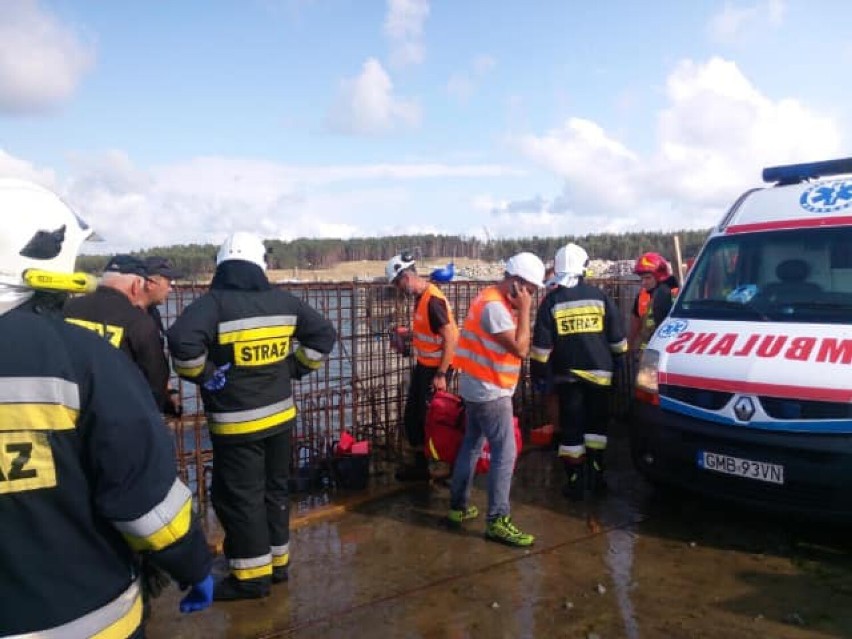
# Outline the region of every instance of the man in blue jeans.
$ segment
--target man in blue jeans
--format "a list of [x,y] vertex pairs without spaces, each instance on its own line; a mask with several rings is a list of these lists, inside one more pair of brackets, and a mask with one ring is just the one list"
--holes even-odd
[[509,498],[512,477],[517,454],[513,425],[512,397],[518,382],[522,359],[528,354],[530,342],[530,307],[536,290],[543,288],[545,268],[541,260],[531,253],[522,252],[507,260],[503,281],[480,292],[471,305],[457,344],[454,364],[460,372],[459,393],[465,401],[467,421],[465,436],[454,467],[451,486],[451,501],[448,519],[451,524],[459,525],[478,516],[478,509],[469,502],[475,466],[485,439],[490,443],[491,463],[488,480],[488,506],[485,538],[524,548],[533,544],[535,536],[520,531],[511,520]]

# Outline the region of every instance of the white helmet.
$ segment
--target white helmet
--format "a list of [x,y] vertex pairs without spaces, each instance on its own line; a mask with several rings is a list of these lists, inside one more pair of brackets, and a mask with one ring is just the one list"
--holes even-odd
[[389,260],[386,264],[385,270],[387,281],[392,284],[403,271],[414,266],[416,264],[412,254],[408,251],[404,251],[400,254],[396,255]]
[[510,275],[519,277],[527,282],[535,285],[540,288],[544,288],[545,266],[541,259],[532,253],[528,252],[521,252],[512,257],[506,262],[505,271]]
[[16,286],[27,286],[22,274],[29,268],[53,273],[72,274],[81,245],[93,235],[93,230],[66,204],[55,194],[42,186],[20,179],[0,178],[0,214],[4,218],[0,235],[0,283]]
[[265,262],[266,249],[261,239],[254,233],[239,231],[230,235],[223,243],[218,252],[216,260],[217,266],[226,261],[233,260],[238,260],[247,261],[255,264],[265,271],[266,269],[266,260]]
[[557,251],[554,261],[554,271],[559,275],[583,276],[589,260],[587,252],[581,247],[573,243],[569,243]]

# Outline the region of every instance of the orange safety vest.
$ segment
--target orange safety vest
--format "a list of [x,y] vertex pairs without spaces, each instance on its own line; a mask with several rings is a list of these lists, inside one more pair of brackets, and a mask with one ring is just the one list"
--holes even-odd
[[[641,338],[640,347],[642,349],[646,348],[648,343],[656,328],[656,323],[654,318],[653,307],[651,303],[653,297],[651,293],[644,288],[639,292],[638,303],[638,311],[642,324],[640,331]],[[671,289],[671,298],[673,303],[680,289],[675,287]]]
[[412,348],[418,362],[424,366],[439,367],[443,353],[443,336],[433,333],[430,325],[428,309],[430,300],[433,296],[444,301],[447,309],[449,322],[455,331],[457,329],[451,308],[443,292],[436,286],[430,283],[418,301],[414,311],[413,322]]
[[513,389],[518,384],[522,359],[509,352],[481,328],[482,313],[486,305],[492,302],[498,302],[504,305],[509,312],[515,314],[513,310],[495,285],[484,289],[472,302],[460,334],[454,361],[455,367],[476,379],[506,389]]

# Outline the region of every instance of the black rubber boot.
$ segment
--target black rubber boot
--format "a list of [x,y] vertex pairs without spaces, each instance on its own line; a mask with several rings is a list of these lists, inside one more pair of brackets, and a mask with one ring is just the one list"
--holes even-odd
[[266,597],[270,595],[270,582],[269,578],[261,579],[255,579],[242,581],[237,579],[230,575],[214,585],[213,601],[231,601],[245,599],[256,599]]
[[430,479],[428,460],[422,452],[416,452],[414,456],[414,464],[410,466],[406,466],[398,470],[395,474],[395,478],[399,481],[403,482],[426,481]]
[[589,490],[594,494],[598,495],[607,491],[607,485],[604,473],[605,469],[604,460],[604,450],[591,450],[587,452],[587,477]]
[[571,464],[565,463],[567,481],[562,490],[562,495],[573,501],[581,501],[584,499],[585,485],[585,469],[583,464]]
[[289,566],[273,566],[272,583],[276,584],[289,581]]

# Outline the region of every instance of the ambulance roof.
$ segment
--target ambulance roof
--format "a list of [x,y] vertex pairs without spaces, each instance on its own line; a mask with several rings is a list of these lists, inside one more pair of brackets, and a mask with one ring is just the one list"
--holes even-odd
[[729,211],[715,230],[715,234],[726,234],[773,230],[852,225],[852,158],[766,168],[763,172],[764,181],[773,182],[774,186],[749,191],[742,195]]

